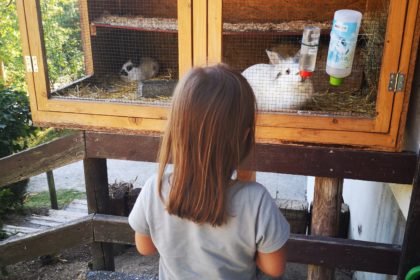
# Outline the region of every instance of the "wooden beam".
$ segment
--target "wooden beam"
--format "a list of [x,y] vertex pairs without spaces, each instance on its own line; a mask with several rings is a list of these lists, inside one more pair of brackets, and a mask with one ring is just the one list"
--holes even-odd
[[49,191],[50,200],[51,204],[51,208],[56,210],[60,209],[58,207],[58,203],[57,198],[55,184],[53,172],[52,170],[46,172],[47,179]]
[[112,243],[129,244],[135,245],[134,238],[134,232],[129,225],[127,217],[107,215],[97,214],[93,219],[93,228],[95,239],[95,241]]
[[153,162],[157,161],[157,152],[159,148],[161,137],[157,136],[112,134],[104,133],[86,132],[86,157],[99,158],[121,159],[128,160],[133,160]]
[[85,142],[83,132],[77,132],[73,134],[36,147],[4,158],[0,159],[0,187],[25,179],[80,160],[84,158],[85,154]]
[[249,159],[244,165],[251,165],[254,161],[255,170],[262,171],[322,177],[344,178],[371,181],[403,183],[412,183],[417,155],[411,152],[403,152],[399,153],[387,152],[379,152],[346,148],[334,148],[318,146],[299,146],[266,144],[256,145],[255,156],[255,160]]
[[[410,152],[380,152],[337,147],[311,146],[298,146],[282,144],[257,144],[252,153],[253,157],[248,158],[240,168],[247,170],[251,170],[323,177],[343,178],[394,183],[411,184],[414,176],[417,154]],[[146,161],[156,161],[160,140],[160,136],[130,135],[86,132],[86,149],[87,157],[107,158]]]
[[[345,268],[354,270],[365,271],[387,274],[396,274],[398,269],[398,261],[401,251],[400,246],[387,244],[318,236],[309,236],[297,234],[292,234],[287,244],[288,252],[288,261],[298,263],[322,265],[330,267]],[[94,238],[96,242],[110,242],[134,245],[134,232],[131,228],[128,223],[127,217],[122,217],[96,214],[93,220]]]
[[384,274],[395,275],[398,270],[398,262],[401,252],[401,247],[397,245],[362,241],[327,237],[300,235],[292,234],[287,244],[288,252],[288,261],[293,262],[309,264],[322,265],[328,267],[343,268],[352,270],[374,272]]
[[[335,178],[315,177],[315,184],[312,216],[311,227],[311,235],[322,236],[337,237],[339,230],[339,219],[341,210],[343,183],[343,179]],[[328,268],[324,266],[309,265],[308,268],[308,280],[333,280],[335,272],[334,268]]]
[[417,163],[416,171],[416,175],[414,180],[413,187],[409,209],[407,219],[406,226],[402,248],[402,252],[400,261],[400,265],[398,273],[399,276],[398,279],[404,279],[408,271],[414,267],[420,265],[420,241],[419,237],[420,227],[420,158]]
[[25,237],[9,240],[0,241],[0,267],[21,261],[31,259],[39,256],[56,253],[57,251],[80,245],[88,244],[93,242],[93,235],[92,220],[93,214],[80,219],[58,227],[24,236]]
[[[109,200],[108,181],[106,159],[90,158],[84,159],[84,168],[86,191],[87,200],[89,213],[109,214]],[[93,256],[93,270],[105,270],[114,271],[115,269],[114,258],[112,244],[94,242],[91,246],[91,252]]]

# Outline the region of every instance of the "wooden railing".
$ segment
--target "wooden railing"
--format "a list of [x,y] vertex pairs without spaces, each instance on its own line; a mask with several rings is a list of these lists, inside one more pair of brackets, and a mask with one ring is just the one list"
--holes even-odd
[[[413,189],[403,246],[387,244],[318,236],[292,235],[287,244],[290,262],[310,264],[397,275],[401,279],[410,268],[420,263],[420,240],[416,237],[420,229],[420,219],[419,162],[415,153],[407,152],[396,153],[367,151],[336,147],[279,145],[280,144],[257,144],[250,158],[245,161],[242,168],[249,170],[326,177],[344,178],[395,183],[413,184]],[[133,233],[127,222],[127,218],[108,215],[107,203],[108,199],[106,159],[120,159],[155,162],[160,140],[157,136],[108,134],[92,132],[79,132],[74,134],[0,160],[0,187],[80,160],[84,160],[87,199],[90,215],[84,219],[51,230],[33,234],[23,238],[0,242],[0,267],[81,244],[93,243],[94,267],[113,270],[114,266],[110,243],[134,244]]]

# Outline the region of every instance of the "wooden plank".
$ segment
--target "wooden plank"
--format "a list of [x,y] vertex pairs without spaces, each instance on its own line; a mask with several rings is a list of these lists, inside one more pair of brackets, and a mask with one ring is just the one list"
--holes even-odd
[[82,217],[86,216],[86,213],[81,213],[77,212],[67,211],[57,210],[49,209],[49,216],[52,217],[57,217],[65,219],[72,220],[78,219]]
[[36,56],[37,60],[38,68],[38,72],[33,72],[34,85],[38,107],[41,111],[42,106],[46,104],[48,100],[50,89],[48,74],[48,70],[46,53],[43,35],[43,30],[40,5],[40,0],[36,0],[34,1],[24,1],[25,16],[28,32],[28,39],[31,56]]
[[[91,158],[87,158],[83,160],[84,168],[86,191],[87,200],[89,213],[97,213],[108,214],[110,210],[109,203],[108,180],[106,159]],[[94,242],[91,246],[91,250],[93,257],[93,270],[107,270],[114,271],[115,269],[114,258],[112,244]]]
[[81,28],[79,29],[81,30],[82,44],[84,55],[84,60],[85,74],[87,75],[91,75],[94,73],[93,64],[90,29],[89,19],[88,6],[87,0],[79,0],[80,23]]
[[2,230],[3,230],[10,234],[16,234],[21,233],[25,234],[37,232],[43,229],[44,228],[37,228],[21,226],[9,225],[5,224],[4,226],[3,224]]
[[[368,118],[349,116],[332,116],[324,115],[324,116],[313,114],[309,112],[305,113],[303,112],[299,114],[290,114],[282,113],[278,114],[268,113],[259,113],[257,119],[257,126],[264,127],[264,126],[271,127],[303,128],[307,128],[325,130],[341,130],[350,131],[371,132],[375,131],[375,118]],[[311,124],[309,127],[308,120],[310,120]]]
[[379,80],[378,95],[376,103],[376,106],[378,114],[376,118],[376,131],[387,132],[391,124],[391,120],[394,97],[395,96],[388,91],[389,74],[398,72],[401,54],[401,50],[405,28],[405,18],[407,10],[408,0],[391,0],[389,9],[387,26],[385,39]]
[[366,0],[358,1],[349,0],[333,1],[313,0],[309,6],[307,1],[291,1],[275,0],[262,2],[259,0],[248,0],[245,2],[241,0],[230,0],[223,2],[223,20],[227,22],[281,22],[295,20],[318,21],[328,21],[332,20],[335,11],[341,9],[355,9],[364,12]]
[[53,172],[54,171],[50,170],[46,172],[48,184],[50,200],[51,204],[51,208],[54,209],[58,210],[58,203],[57,198],[55,185]]
[[110,102],[96,101],[76,100],[53,98],[45,102],[40,106],[40,110],[63,112],[82,114],[94,114],[110,116],[123,116],[141,118],[162,119],[166,119],[168,112],[168,107],[151,105]]
[[[292,234],[287,244],[288,252],[288,261],[299,263],[323,265],[330,267],[345,268],[362,271],[367,271],[390,274],[396,274],[398,267],[398,259],[400,255],[400,247],[396,245],[341,239],[337,238],[308,236],[297,234]],[[129,225],[126,217],[122,217],[103,215],[95,215],[93,224],[95,241],[100,242],[110,242],[134,245],[134,232]]]
[[[391,131],[387,134],[362,132],[325,130],[317,129],[256,126],[257,143],[307,143],[329,145],[338,145],[351,146],[357,148],[385,151],[396,151],[396,140],[398,131],[399,119],[396,114],[393,113]],[[34,124],[41,127],[50,127],[78,129],[116,133],[142,134],[149,133],[162,133],[166,124],[166,120],[131,117],[124,117],[101,115],[95,115],[72,113],[38,111],[38,117]],[[394,104],[394,108],[398,108],[399,104]],[[356,121],[355,125],[359,124]]]
[[343,268],[360,271],[365,271],[395,275],[398,269],[398,260],[400,256],[401,250],[400,246],[396,245],[370,242],[318,236],[309,236],[292,234],[287,244],[288,254],[288,261],[301,263],[321,265],[328,267]]
[[326,145],[341,145],[354,146],[357,148],[379,150],[395,151],[396,145],[396,134],[394,130],[387,134],[347,131],[338,131],[303,128],[271,127],[265,127],[257,126],[256,131],[256,136],[257,142],[264,143],[308,143]]
[[[29,42],[27,26],[26,20],[25,9],[23,0],[17,0],[16,3],[17,14],[19,23],[19,28],[22,47],[22,53],[23,57],[32,55],[31,54],[29,46]],[[28,91],[30,103],[32,121],[36,121],[38,116],[38,112],[34,80],[33,73],[25,71],[26,81],[27,81]]]
[[[314,196],[312,216],[311,227],[311,235],[322,236],[337,237],[339,230],[339,220],[341,209],[343,185],[343,179],[335,178],[316,177],[315,180]],[[308,280],[334,280],[335,270],[331,268],[327,268],[323,266],[308,265]]]
[[399,130],[398,131],[397,147],[402,148],[404,143],[403,142],[410,97],[413,86],[413,81],[419,44],[420,32],[420,5],[418,0],[411,0],[409,3],[406,27],[407,34],[404,38],[402,49],[402,58],[400,62],[400,67],[399,71],[403,73],[407,73],[404,92],[397,94],[395,98],[396,100],[395,104],[400,104],[399,99],[403,99],[402,103],[402,107],[397,107],[394,104],[393,114],[399,119],[398,126]]
[[[93,115],[77,113],[53,112],[39,111],[39,116],[35,124],[36,125],[42,127],[68,128],[95,131],[106,131],[116,133],[149,133],[162,132],[164,129],[166,121],[159,119],[154,119],[131,117],[121,117],[105,115]],[[99,104],[95,103],[95,107]]]
[[137,160],[153,162],[157,161],[157,153],[160,144],[161,138],[156,136],[130,135],[119,135],[103,133],[86,132],[86,138],[87,136],[86,145],[87,157],[96,158],[110,158],[130,160]]
[[179,71],[179,79],[192,67],[193,63],[193,53],[192,30],[192,5],[191,0],[178,0],[177,4],[178,14],[178,37]]
[[207,65],[207,20],[207,0],[194,0],[193,3],[193,62],[193,66],[203,66]]
[[20,261],[27,260],[40,256],[55,253],[58,251],[75,246],[86,244],[93,242],[93,238],[92,215],[86,217],[52,229],[38,232],[20,238],[14,239],[10,241],[6,240],[0,242],[0,267],[15,263]]
[[0,186],[2,186],[28,178],[45,172],[83,159],[85,154],[84,132],[77,132],[73,134],[36,147],[16,154],[0,159]]
[[[416,153],[408,152],[395,153],[387,152],[380,152],[342,148],[336,148],[316,146],[297,146],[282,144],[256,144],[255,150],[250,153],[256,158],[249,158],[243,163],[242,168],[248,170],[325,177],[332,177],[407,184],[411,184],[414,176],[417,157]],[[160,140],[159,136],[126,135],[86,132],[86,149],[87,157],[122,159],[144,161],[156,161]]]
[[329,177],[353,179],[384,182],[397,182],[410,184],[414,175],[416,158],[416,154],[411,152],[394,153],[386,152],[378,152],[340,148],[317,147],[264,144],[257,144],[255,152],[250,154],[255,154],[255,160],[249,159],[244,165],[252,164],[254,161],[255,170],[261,171],[324,177]]
[[208,64],[210,65],[222,62],[222,4],[223,0],[213,0],[208,2],[208,60]]
[[399,279],[403,279],[409,270],[416,266],[420,265],[420,241],[419,237],[420,227],[420,158],[417,163],[416,171],[416,175],[414,180],[409,209],[407,219],[406,226],[402,248],[402,252],[400,260],[400,265],[398,271]]
[[126,244],[130,244],[134,245],[134,232],[129,225],[127,217],[107,215],[97,214],[93,219],[93,226],[95,241],[104,242]]

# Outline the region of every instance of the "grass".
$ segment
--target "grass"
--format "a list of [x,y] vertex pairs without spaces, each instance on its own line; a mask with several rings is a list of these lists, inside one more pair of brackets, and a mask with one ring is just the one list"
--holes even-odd
[[75,132],[72,130],[67,129],[47,128],[48,129],[43,129],[37,132],[36,136],[32,137],[29,141],[29,148],[33,147],[49,142],[58,138],[66,136],[71,134]]
[[[48,191],[43,192],[30,194],[27,198],[24,203],[25,208],[51,208],[50,196]],[[76,190],[66,189],[61,189],[56,191],[58,204],[59,209],[61,209],[67,205],[75,199],[85,198],[86,197],[85,193]]]

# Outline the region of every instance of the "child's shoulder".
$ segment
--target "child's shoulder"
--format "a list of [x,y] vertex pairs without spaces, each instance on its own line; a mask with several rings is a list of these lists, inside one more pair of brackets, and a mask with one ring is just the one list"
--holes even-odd
[[[155,192],[159,191],[158,190],[158,175],[159,174],[155,173],[146,180],[142,188],[142,192],[146,192],[151,195]],[[169,182],[169,178],[171,173],[164,173],[162,177],[162,181],[163,191],[165,192],[167,188],[167,186]]]
[[271,196],[266,188],[261,184],[257,182],[256,182],[237,181],[235,185],[236,185],[236,189],[235,193],[237,192],[249,197],[253,199],[260,199],[266,197],[271,197]]

